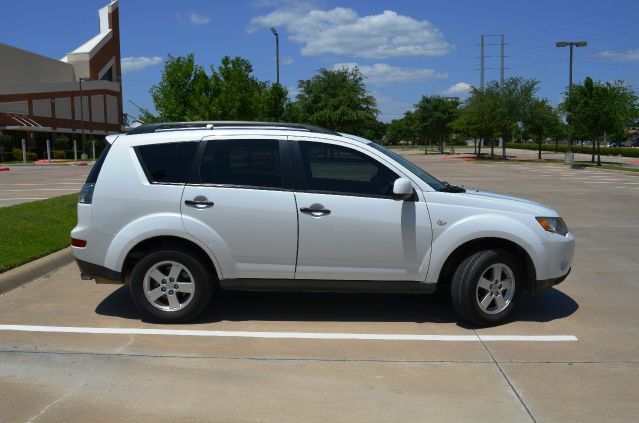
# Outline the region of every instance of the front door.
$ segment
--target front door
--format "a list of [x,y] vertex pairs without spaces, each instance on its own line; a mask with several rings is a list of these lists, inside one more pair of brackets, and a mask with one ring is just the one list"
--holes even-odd
[[302,167],[297,175],[305,180],[302,188],[295,189],[299,216],[299,244],[295,279],[310,279],[416,281],[424,278],[427,270],[431,237],[430,217],[422,196],[417,194],[412,200],[398,201],[392,198],[392,183],[402,175],[373,157],[364,149],[332,142],[316,141],[299,141],[290,144],[299,147],[297,161]]

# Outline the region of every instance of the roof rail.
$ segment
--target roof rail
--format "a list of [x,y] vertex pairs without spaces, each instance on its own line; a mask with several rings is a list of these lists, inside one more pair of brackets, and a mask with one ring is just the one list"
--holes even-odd
[[130,135],[152,133],[159,131],[166,131],[186,129],[189,130],[208,130],[217,128],[242,127],[242,128],[251,127],[270,129],[279,129],[302,130],[316,133],[320,133],[341,136],[338,132],[317,126],[297,123],[275,122],[237,121],[193,121],[191,122],[161,122],[144,124],[130,130],[127,134]]

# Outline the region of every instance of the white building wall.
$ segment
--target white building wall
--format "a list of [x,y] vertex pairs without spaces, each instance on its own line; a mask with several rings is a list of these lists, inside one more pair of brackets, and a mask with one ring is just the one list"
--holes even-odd
[[89,102],[88,104],[89,99],[87,96],[83,96],[83,101],[82,116],[81,114],[80,103],[80,97],[74,97],[75,120],[81,120],[81,116],[82,117],[84,121],[89,121]]
[[4,102],[0,103],[0,112],[9,113],[21,114],[28,115],[28,101],[18,101],[16,102]]
[[117,97],[108,95],[106,96],[107,116],[107,123],[116,124],[118,123],[118,108]]
[[67,119],[72,119],[71,99],[67,97],[63,98],[55,98],[55,110],[56,118]]
[[104,95],[92,95],[91,98],[91,103],[92,121],[94,122],[105,123],[104,99]]
[[11,46],[0,43],[0,93],[4,93],[2,87],[29,84],[70,82],[75,80],[74,68],[70,64],[33,53]]
[[42,99],[40,100],[33,100],[32,102],[33,116],[51,117],[52,113],[51,112],[51,99]]

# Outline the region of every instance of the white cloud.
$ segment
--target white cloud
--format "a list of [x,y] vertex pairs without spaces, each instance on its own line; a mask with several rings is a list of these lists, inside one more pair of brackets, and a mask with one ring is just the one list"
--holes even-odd
[[158,56],[152,57],[125,57],[121,59],[121,63],[122,73],[138,71],[142,70],[148,67],[157,65],[162,62],[162,58]]
[[445,73],[438,72],[432,69],[403,67],[398,67],[383,63],[378,63],[371,65],[359,65],[356,63],[339,63],[332,66],[333,69],[345,68],[352,69],[357,66],[362,73],[366,77],[366,81],[372,84],[382,85],[386,84],[406,82],[421,81],[437,78],[446,78],[449,76]]
[[639,61],[639,49],[630,49],[625,51],[613,50],[603,51],[596,54],[600,57],[622,62],[632,62]]
[[459,82],[451,86],[446,90],[442,93],[444,94],[449,95],[466,95],[470,92],[471,85],[465,82]]
[[388,10],[376,15],[360,16],[353,9],[340,7],[329,10],[321,10],[302,5],[298,7],[283,7],[270,13],[252,18],[248,28],[249,33],[261,28],[285,27],[291,41],[302,44],[301,53],[306,56],[313,56],[325,54],[346,55],[367,58],[383,58],[409,56],[442,56],[453,50],[454,46],[449,43],[439,29],[426,20],[421,21]]
[[280,58],[280,62],[284,65],[289,65],[293,63],[294,63],[295,59],[293,57],[289,56],[285,56]]
[[210,17],[206,15],[202,15],[195,13],[191,13],[189,16],[189,21],[194,25],[205,25],[209,23],[210,21]]

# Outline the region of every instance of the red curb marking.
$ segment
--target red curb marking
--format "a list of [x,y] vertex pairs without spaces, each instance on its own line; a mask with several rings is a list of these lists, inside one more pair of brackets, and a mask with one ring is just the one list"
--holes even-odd
[[0,171],[10,171],[10,168],[6,167],[2,167],[4,168],[0,168]]

